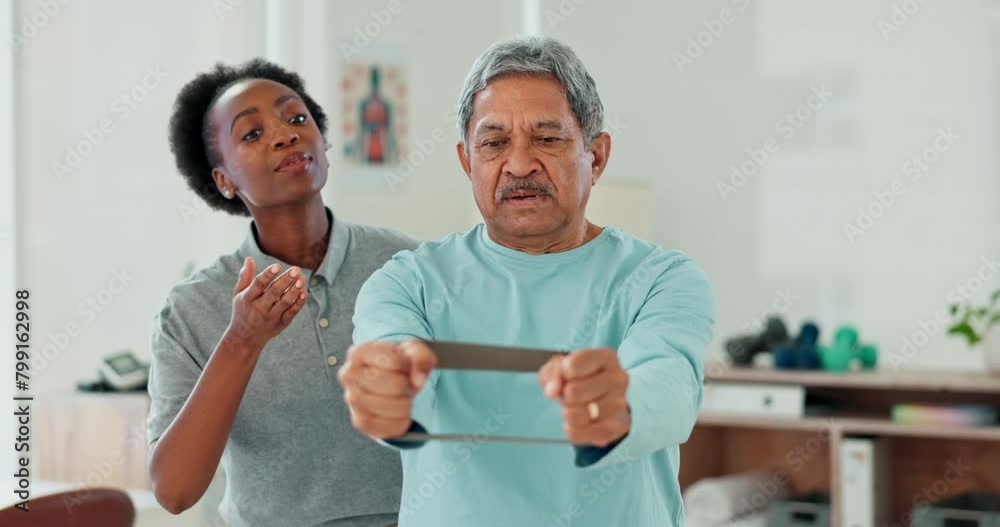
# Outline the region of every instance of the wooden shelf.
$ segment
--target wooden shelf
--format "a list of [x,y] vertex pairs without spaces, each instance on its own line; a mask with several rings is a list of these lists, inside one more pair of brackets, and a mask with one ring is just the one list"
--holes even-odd
[[955,427],[947,428],[940,425],[926,424],[908,424],[898,423],[885,419],[861,419],[849,418],[844,420],[841,429],[845,435],[868,435],[913,437],[973,440],[1000,441],[1000,427],[995,426],[985,427]]
[[838,422],[833,419],[825,419],[818,417],[790,418],[782,418],[753,416],[715,412],[702,412],[697,422],[699,426],[733,427],[778,430],[818,431],[829,430],[835,426],[830,424]]
[[785,384],[793,384],[817,387],[888,390],[903,391],[932,391],[958,393],[1000,394],[1000,377],[979,373],[923,371],[895,372],[877,370],[836,373],[817,371],[778,370],[769,368],[707,368],[705,382],[725,381],[755,382]]
[[1000,425],[968,427],[893,422],[890,416],[896,404],[940,405],[981,404],[1000,408],[1000,377],[979,373],[924,371],[858,371],[842,373],[778,370],[767,368],[707,368],[705,384],[728,382],[795,385],[804,387],[808,399],[832,412],[795,418],[703,411],[689,440],[681,448],[681,484],[683,490],[700,479],[763,470],[779,474],[789,492],[830,491],[833,527],[840,527],[840,482],[843,475],[839,451],[844,440],[851,436],[876,436],[887,443],[891,488],[887,513],[891,524],[900,522],[913,506],[913,497],[934,486],[953,462],[971,467],[961,480],[948,487],[943,495],[935,495],[935,501],[970,490],[1000,493],[1000,473],[994,467],[1000,466]]
[[954,427],[948,428],[930,424],[909,424],[897,423],[887,419],[876,418],[828,416],[829,417],[780,418],[740,415],[704,411],[698,420],[698,425],[705,426],[751,428],[774,430],[821,431],[836,431],[841,435],[869,435],[1000,441],[1000,427]]

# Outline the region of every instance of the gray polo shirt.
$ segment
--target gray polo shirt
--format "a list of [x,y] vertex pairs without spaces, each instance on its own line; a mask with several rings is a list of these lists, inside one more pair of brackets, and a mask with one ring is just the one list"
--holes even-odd
[[[380,527],[396,522],[400,498],[401,474],[399,453],[380,446],[353,429],[336,374],[352,341],[354,302],[362,283],[397,251],[414,248],[418,242],[394,231],[336,221],[328,210],[333,225],[328,247],[316,272],[302,269],[310,296],[305,306],[287,329],[265,345],[240,405],[222,460],[228,481],[220,510],[232,526],[325,526]],[[253,256],[259,271],[274,263],[288,264],[261,252],[253,222],[241,248],[177,284],[169,293],[163,310],[155,317],[152,335],[152,361],[149,389],[152,401],[148,421],[148,442],[158,440],[182,408],[229,323],[237,275],[246,256]]]

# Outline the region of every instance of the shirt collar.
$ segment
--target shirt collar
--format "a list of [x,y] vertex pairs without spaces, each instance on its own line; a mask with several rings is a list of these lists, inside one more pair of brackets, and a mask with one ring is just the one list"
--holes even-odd
[[[336,276],[345,258],[350,238],[348,223],[340,219],[336,219],[330,209],[326,208],[326,214],[332,226],[330,238],[325,253],[321,254],[322,260],[313,275],[324,278],[328,283],[332,283]],[[290,264],[263,252],[257,241],[257,231],[255,222],[251,222],[248,233],[238,252],[243,260],[250,255],[255,261],[257,274],[267,267],[275,263],[281,264],[284,269],[289,268]],[[305,274],[310,272],[304,269]]]

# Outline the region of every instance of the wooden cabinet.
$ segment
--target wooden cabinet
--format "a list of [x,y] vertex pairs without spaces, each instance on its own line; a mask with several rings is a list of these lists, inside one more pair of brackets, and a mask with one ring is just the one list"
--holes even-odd
[[1000,426],[970,427],[896,423],[891,420],[891,407],[897,403],[932,404],[985,404],[1000,408],[1000,378],[985,375],[935,372],[915,373],[857,372],[842,374],[730,368],[709,372],[706,383],[725,381],[800,385],[806,388],[807,397],[820,397],[846,410],[798,418],[777,418],[703,412],[689,441],[681,447],[680,483],[683,489],[702,478],[762,469],[774,472],[776,484],[786,485],[791,494],[824,489],[832,494],[834,525],[839,525],[839,443],[845,436],[883,436],[889,443],[890,524],[904,524],[915,502],[937,502],[970,489],[1000,493]]
[[146,393],[104,393],[54,392],[38,394],[33,404],[35,436],[32,450],[38,469],[37,477],[46,480],[71,482],[91,487],[106,486],[139,489],[150,489],[151,485],[146,466],[147,454],[146,420],[150,400]]

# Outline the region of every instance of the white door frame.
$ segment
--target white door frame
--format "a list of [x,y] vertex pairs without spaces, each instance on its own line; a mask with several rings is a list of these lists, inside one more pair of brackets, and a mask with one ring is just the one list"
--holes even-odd
[[[0,329],[0,342],[13,349],[14,339],[14,290],[16,286],[16,235],[15,126],[14,96],[15,92],[14,63],[15,49],[12,38],[15,30],[14,15],[14,2],[3,2],[0,8],[0,86]],[[16,430],[13,421],[14,371],[14,354],[9,350],[0,360],[0,415],[4,416],[0,421],[0,444],[13,445]],[[0,457],[0,474],[14,474],[14,457],[8,452]],[[29,467],[33,472],[37,464],[32,463]]]

